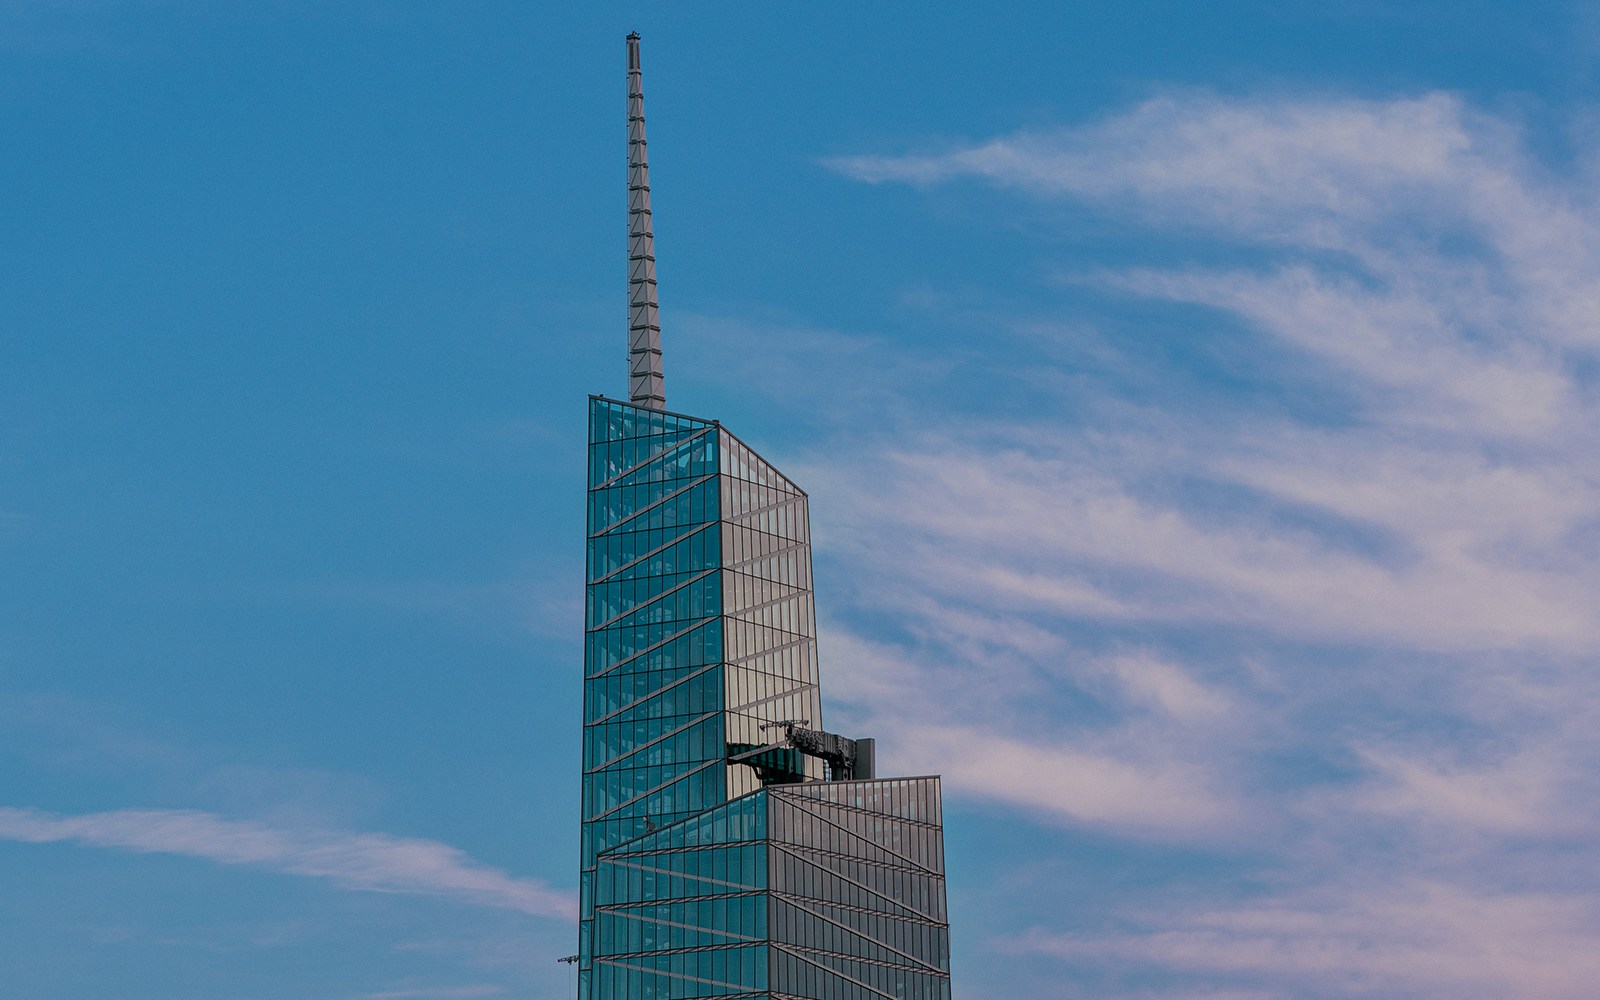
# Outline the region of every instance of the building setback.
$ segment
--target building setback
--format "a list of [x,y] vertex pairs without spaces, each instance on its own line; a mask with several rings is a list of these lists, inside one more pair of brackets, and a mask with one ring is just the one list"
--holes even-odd
[[950,986],[939,778],[875,778],[873,741],[844,739],[822,729],[806,493],[717,422],[667,411],[665,398],[638,38],[628,36],[629,232],[629,401],[589,398],[586,620],[581,835],[579,994],[582,1000],[684,1000],[713,997],[785,1000],[949,1000]]

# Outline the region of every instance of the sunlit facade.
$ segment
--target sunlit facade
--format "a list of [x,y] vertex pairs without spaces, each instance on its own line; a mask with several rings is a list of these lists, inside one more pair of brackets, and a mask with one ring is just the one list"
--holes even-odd
[[687,1000],[700,997],[941,1000],[950,997],[939,779],[839,780],[834,766],[795,747],[777,722],[822,728],[806,494],[717,423],[594,396],[590,402],[579,977],[582,1000]]

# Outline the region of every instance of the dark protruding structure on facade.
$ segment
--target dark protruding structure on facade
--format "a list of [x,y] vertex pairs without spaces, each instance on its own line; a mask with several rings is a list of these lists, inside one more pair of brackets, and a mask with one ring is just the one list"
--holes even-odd
[[629,311],[629,400],[635,404],[655,409],[665,409],[664,378],[655,260],[646,132],[643,102],[639,34],[627,35],[628,91]]

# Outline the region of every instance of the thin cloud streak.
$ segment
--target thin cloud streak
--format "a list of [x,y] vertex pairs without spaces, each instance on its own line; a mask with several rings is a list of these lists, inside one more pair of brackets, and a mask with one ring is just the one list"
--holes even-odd
[[[963,798],[991,800],[1058,824],[1083,824],[1160,840],[1216,841],[1259,824],[1260,819],[1228,773],[1229,756],[1219,752],[1229,733],[1247,732],[1251,711],[1233,704],[1177,666],[1147,651],[1130,650],[1102,659],[1084,656],[1074,664],[1097,696],[1122,709],[1110,724],[1064,726],[1052,712],[1035,719],[1036,710],[1059,703],[1062,681],[1052,668],[1067,651],[1061,647],[1040,657],[1012,652],[988,639],[974,639],[959,655],[943,645],[932,656],[920,656],[837,629],[830,631],[829,659],[852,664],[849,672],[830,675],[830,690],[861,715],[859,725],[892,747],[899,768],[909,773],[942,773],[948,786]],[[1189,751],[1201,744],[1213,752],[1202,759]],[[969,636],[989,631],[969,619]]]
[[[1459,513],[1427,509],[1425,498],[1406,491],[1419,477],[1400,449],[1357,450],[1354,442],[1334,442],[1323,451],[1350,461],[1349,476],[1324,495],[1315,486],[1334,475],[1277,443],[1270,452],[1228,455],[1236,487],[1279,493],[1262,499],[1319,506],[1356,520],[1359,504],[1412,508],[1410,523],[1375,524],[1401,543],[1380,553],[1363,552],[1338,535],[1278,524],[1254,510],[1236,514],[1174,505],[1159,495],[1172,467],[1143,469],[1146,481],[1108,479],[1095,453],[999,451],[953,438],[928,449],[876,455],[870,482],[848,484],[851,542],[861,551],[883,557],[876,569],[910,579],[943,581],[967,603],[1014,607],[1018,601],[1070,614],[1154,620],[1235,622],[1292,635],[1390,642],[1425,650],[1459,651],[1535,647],[1586,650],[1600,638],[1600,580],[1593,571],[1568,566],[1557,551],[1547,565],[1526,560],[1531,543],[1556,532],[1550,520],[1529,520],[1519,501],[1541,502],[1553,514],[1574,504],[1572,469],[1476,468],[1477,456],[1415,455],[1438,475],[1429,482],[1437,494],[1475,486],[1481,496]],[[1121,463],[1149,447],[1139,439],[1123,439]],[[1225,475],[1220,463],[1192,471],[1215,480]],[[1000,584],[992,593],[965,584],[974,578]],[[1482,523],[1500,505],[1504,520]],[[1594,491],[1579,481],[1577,497]]]
[[996,944],[1012,954],[1043,954],[1075,962],[1142,962],[1219,977],[1258,977],[1276,983],[1286,995],[1307,996],[1297,984],[1320,980],[1332,988],[1311,993],[1315,996],[1447,995],[1457,998],[1524,997],[1569,1000],[1591,997],[1600,969],[1600,940],[1593,901],[1573,894],[1488,892],[1452,883],[1412,879],[1390,886],[1316,890],[1231,908],[1201,909],[1133,917],[1145,924],[1146,933],[1058,934],[1039,929]]
[[61,842],[144,853],[172,854],[325,879],[347,889],[434,896],[469,905],[514,911],[541,917],[570,920],[576,912],[575,900],[537,880],[516,877],[474,862],[458,849],[433,841],[369,833],[337,833],[274,827],[248,820],[230,820],[205,812],[176,810],[121,810],[68,817],[30,808],[0,807],[0,839],[40,844]]

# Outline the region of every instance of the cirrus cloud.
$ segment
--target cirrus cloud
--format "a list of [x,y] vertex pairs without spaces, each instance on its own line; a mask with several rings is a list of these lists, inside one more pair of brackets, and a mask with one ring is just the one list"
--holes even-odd
[[[920,406],[869,442],[859,463],[830,455],[801,477],[834,509],[818,546],[856,585],[829,639],[853,666],[844,691],[856,720],[894,738],[884,747],[949,775],[953,790],[1066,825],[1200,845],[1224,844],[1253,876],[1210,885],[1211,904],[1145,908],[1119,898],[996,940],[1108,975],[1179,984],[1177,995],[1500,997],[1587,995],[1595,970],[1563,958],[1596,948],[1593,864],[1600,792],[1600,452],[1600,215],[1583,178],[1536,160],[1515,125],[1440,93],[1386,101],[1186,95],[1158,98],[1094,125],[1002,136],[936,152],[835,158],[830,167],[866,183],[912,183],[936,198],[963,198],[963,181],[1014,193],[1027,211],[1070,202],[1149,235],[1146,259],[1115,268],[1049,266],[1060,301],[1050,320],[997,313],[962,343],[988,346],[959,377],[1006,387],[1071,386],[1073,408],[1040,406],[1024,421],[950,404],[983,396],[919,385]],[[1154,306],[1174,341],[1227,331],[1206,346],[1235,379],[1202,386],[1139,351]]]
[[538,880],[516,877],[473,861],[460,850],[435,841],[373,833],[344,833],[276,827],[250,820],[232,820],[201,811],[129,809],[78,815],[62,815],[29,808],[0,807],[0,839],[31,843],[67,843],[137,852],[180,855],[226,864],[254,866],[290,874],[326,879],[341,887],[367,891],[431,895],[466,904],[565,920],[574,917],[575,900]]

